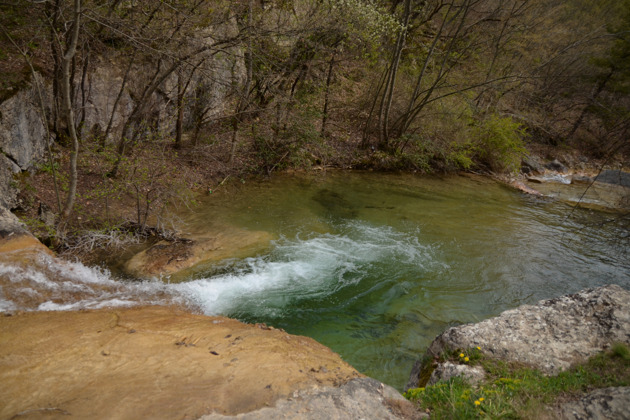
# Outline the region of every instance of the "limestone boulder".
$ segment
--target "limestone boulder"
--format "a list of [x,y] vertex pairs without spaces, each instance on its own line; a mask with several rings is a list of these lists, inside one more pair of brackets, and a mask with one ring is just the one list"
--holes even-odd
[[13,174],[20,171],[20,168],[12,161],[4,155],[0,154],[0,208],[11,209],[17,204],[17,188],[15,187],[15,183],[13,179]]
[[[608,348],[612,343],[619,342],[630,344],[630,292],[616,285],[608,285],[553,299],[542,301],[535,305],[524,305],[516,309],[505,311],[497,317],[474,324],[468,324],[450,328],[435,339],[427,351],[427,359],[432,359],[448,349],[464,349],[478,347],[487,356],[526,364],[536,368],[547,374],[555,374]],[[407,388],[418,386],[423,363],[417,362],[411,375]]]
[[426,386],[431,386],[436,384],[441,381],[445,382],[455,377],[460,377],[464,379],[473,386],[484,380],[486,376],[486,374],[482,367],[478,366],[471,366],[463,364],[458,364],[446,361],[446,362],[438,365],[433,371]]
[[516,309],[505,311],[499,316],[479,323],[450,328],[438,337],[429,348],[430,353],[436,355],[447,349],[481,347],[483,352],[493,357],[529,364],[549,374],[554,374],[590,357],[602,351],[615,342],[630,343],[630,292],[616,285],[611,285],[592,289],[587,289],[578,293],[540,302],[536,305],[524,305]]
[[278,400],[273,407],[267,407],[254,411],[233,416],[214,414],[204,416],[199,420],[265,420],[269,419],[286,420],[336,420],[359,419],[375,419],[388,420],[429,418],[427,414],[416,411],[413,405],[392,388],[372,378],[360,378],[352,380],[346,384],[339,387],[320,387],[313,389],[296,392],[286,399]]
[[612,387],[593,391],[576,401],[572,401],[564,404],[561,408],[561,418],[568,420],[597,420],[620,419],[630,419],[630,387]]

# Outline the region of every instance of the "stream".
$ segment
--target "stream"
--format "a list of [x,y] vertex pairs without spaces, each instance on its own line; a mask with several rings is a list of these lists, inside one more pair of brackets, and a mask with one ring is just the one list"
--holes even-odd
[[574,208],[560,202],[523,194],[486,178],[469,176],[421,177],[411,175],[332,171],[328,173],[281,175],[259,181],[235,182],[203,197],[195,212],[181,217],[185,232],[207,232],[224,225],[271,233],[275,239],[268,248],[246,258],[225,260],[180,282],[123,280],[104,268],[86,267],[79,263],[56,263],[51,257],[34,256],[21,262],[0,260],[0,310],[63,310],[144,304],[176,304],[211,315],[222,315],[248,322],[263,322],[291,333],[309,336],[333,349],[361,372],[402,390],[414,361],[424,352],[434,337],[449,326],[486,319],[505,310],[590,287],[614,283],[630,289],[630,264],[626,243],[620,239],[628,236],[628,229],[613,214]]

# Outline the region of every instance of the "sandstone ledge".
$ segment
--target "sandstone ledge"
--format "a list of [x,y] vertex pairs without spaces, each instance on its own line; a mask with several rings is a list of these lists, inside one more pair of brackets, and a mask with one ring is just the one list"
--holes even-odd
[[162,241],[135,255],[125,265],[125,271],[134,277],[143,278],[166,276],[174,276],[175,280],[189,276],[196,271],[205,269],[221,260],[231,258],[241,258],[255,254],[268,247],[273,237],[270,233],[262,231],[249,231],[233,227],[225,227],[210,235],[200,235],[173,242]]
[[0,394],[0,418],[38,418],[43,414],[63,418],[67,412],[76,418],[194,418],[213,413],[232,415],[260,409],[300,391],[321,387],[336,387],[362,376],[331,350],[309,338],[296,336],[260,325],[248,325],[226,318],[195,315],[165,307],[142,307],[133,309],[71,312],[31,312],[0,317],[0,382],[4,391]]

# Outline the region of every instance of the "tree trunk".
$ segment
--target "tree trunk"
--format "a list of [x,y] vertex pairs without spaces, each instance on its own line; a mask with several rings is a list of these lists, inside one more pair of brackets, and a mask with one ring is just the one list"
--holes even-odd
[[328,71],[324,96],[324,102],[322,120],[321,126],[321,130],[320,134],[322,138],[326,137],[326,126],[328,118],[329,98],[330,89],[330,85],[332,81],[332,76],[333,72],[336,53],[336,48],[330,59]]
[[67,47],[61,61],[62,67],[62,79],[61,88],[63,109],[65,116],[68,131],[72,145],[72,150],[70,158],[70,176],[69,189],[65,204],[61,215],[60,224],[65,222],[69,217],[75,202],[77,182],[78,178],[77,169],[77,162],[79,150],[79,142],[75,126],[75,121],[71,98],[71,89],[70,68],[76,52],[80,26],[81,0],[74,0],[74,6],[72,28],[70,38],[66,43]]
[[183,117],[184,93],[185,91],[183,81],[182,82],[183,72],[181,68],[177,75],[177,96],[176,103],[177,113],[176,126],[175,149],[180,149],[181,148],[183,129]]
[[383,95],[383,101],[381,111],[379,114],[379,141],[381,149],[389,149],[390,144],[389,133],[389,116],[391,109],[395,87],[396,80],[402,52],[405,43],[411,9],[411,0],[405,0],[403,19],[402,23],[402,27],[398,37],[389,72],[388,80]]

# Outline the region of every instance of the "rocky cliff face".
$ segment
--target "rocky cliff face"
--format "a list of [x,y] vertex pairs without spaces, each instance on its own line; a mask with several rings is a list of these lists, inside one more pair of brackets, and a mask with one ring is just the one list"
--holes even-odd
[[[0,104],[0,215],[0,229],[5,230],[9,229],[9,225],[13,226],[18,222],[9,211],[17,205],[17,191],[13,177],[16,173],[32,169],[34,165],[43,158],[46,147],[46,128],[42,114],[41,102],[39,98],[40,92],[45,102],[49,100],[42,78],[38,74],[33,84],[27,89],[20,91]],[[39,93],[36,86],[41,86]]]
[[[32,169],[33,164],[44,156],[46,145],[46,129],[39,95],[41,91],[42,98],[46,104],[50,105],[50,96],[47,92],[43,79],[37,75],[30,87],[19,92],[0,104],[0,152],[8,163],[13,172]],[[41,87],[39,93],[37,86]]]
[[[220,115],[229,107],[234,86],[240,85],[245,76],[242,51],[235,47],[226,47],[221,52],[209,51],[198,56],[199,66],[192,72],[188,69],[187,80],[179,80],[177,72],[168,75],[154,93],[148,97],[142,118],[142,130],[160,135],[173,135],[177,117],[177,100],[178,84],[185,82],[188,88],[182,102],[183,106],[184,130],[190,130],[200,117],[207,119]],[[123,128],[140,99],[154,72],[154,64],[136,61],[129,67],[130,59],[113,50],[102,56],[94,57],[84,78],[79,70],[75,76],[74,103],[78,128],[83,138],[95,137],[102,138],[110,126],[106,141],[112,144],[121,138]],[[53,105],[52,84],[37,73],[29,86],[0,103],[0,209],[11,210],[16,206],[17,192],[13,180],[14,174],[31,170],[45,159],[48,139],[47,126],[53,127],[51,119]],[[237,31],[236,22],[232,20],[199,32],[199,37],[188,41],[198,47],[209,40],[209,33],[216,37],[230,37]]]

